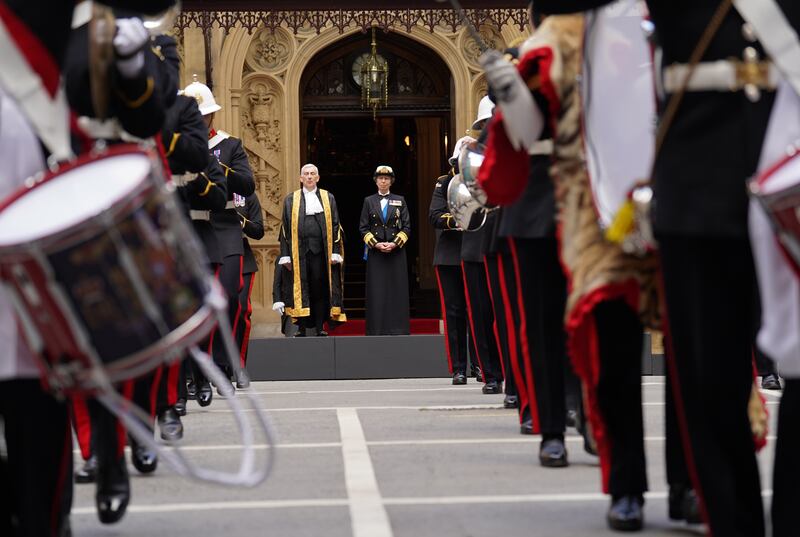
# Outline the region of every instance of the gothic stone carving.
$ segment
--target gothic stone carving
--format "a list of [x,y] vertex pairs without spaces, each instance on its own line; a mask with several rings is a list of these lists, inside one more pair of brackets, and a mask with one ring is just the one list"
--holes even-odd
[[293,50],[293,40],[289,34],[285,30],[278,28],[271,30],[263,28],[256,34],[252,40],[246,56],[246,61],[250,68],[255,71],[263,71],[272,72],[277,71],[284,67],[291,57]]

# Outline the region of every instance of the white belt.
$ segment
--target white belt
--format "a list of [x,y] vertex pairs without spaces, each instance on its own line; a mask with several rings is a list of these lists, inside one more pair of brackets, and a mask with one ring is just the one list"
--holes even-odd
[[225,209],[235,209],[236,207],[235,202],[231,200],[232,201],[228,201],[225,206]]
[[196,179],[197,179],[197,174],[191,173],[186,173],[179,175],[173,174],[171,177],[172,181],[175,185],[180,187],[185,186]]
[[119,123],[116,119],[100,120],[84,116],[80,116],[77,121],[80,128],[92,139],[119,140],[131,143],[135,143],[142,142],[143,140],[124,131]]
[[[749,86],[764,90],[775,90],[780,79],[779,72],[771,62],[744,62],[737,60],[719,60],[711,62],[702,62],[698,64],[687,86],[686,91],[719,91],[734,92],[742,90]],[[673,64],[663,69],[663,85],[665,92],[674,93],[680,90],[689,71],[689,64]]]
[[190,210],[189,213],[191,220],[196,221],[210,221],[211,212],[207,210]]
[[554,150],[554,143],[552,139],[545,139],[534,142],[528,149],[528,155],[551,155]]

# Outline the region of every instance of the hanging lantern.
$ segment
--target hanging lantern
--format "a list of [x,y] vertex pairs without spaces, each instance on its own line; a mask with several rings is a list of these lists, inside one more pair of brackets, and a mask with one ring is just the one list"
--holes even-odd
[[385,108],[388,104],[388,66],[386,60],[381,56],[377,54],[376,34],[375,27],[372,27],[372,33],[371,52],[369,58],[361,65],[362,109],[372,109],[374,119],[376,116],[378,108]]

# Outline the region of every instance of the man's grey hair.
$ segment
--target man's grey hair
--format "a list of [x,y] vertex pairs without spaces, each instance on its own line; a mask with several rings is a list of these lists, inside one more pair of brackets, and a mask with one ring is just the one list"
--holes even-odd
[[302,176],[304,172],[307,168],[312,168],[316,169],[319,174],[319,172],[318,168],[316,165],[310,163],[303,165],[301,168],[300,176]]

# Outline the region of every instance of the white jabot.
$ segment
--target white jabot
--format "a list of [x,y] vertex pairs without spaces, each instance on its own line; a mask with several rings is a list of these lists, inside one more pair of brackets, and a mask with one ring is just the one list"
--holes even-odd
[[305,199],[305,215],[312,215],[324,212],[319,198],[317,195],[317,191],[316,187],[313,191],[308,191],[303,188],[303,192]]
[[341,255],[334,252],[331,256],[331,263],[336,263],[340,264],[344,261]]

